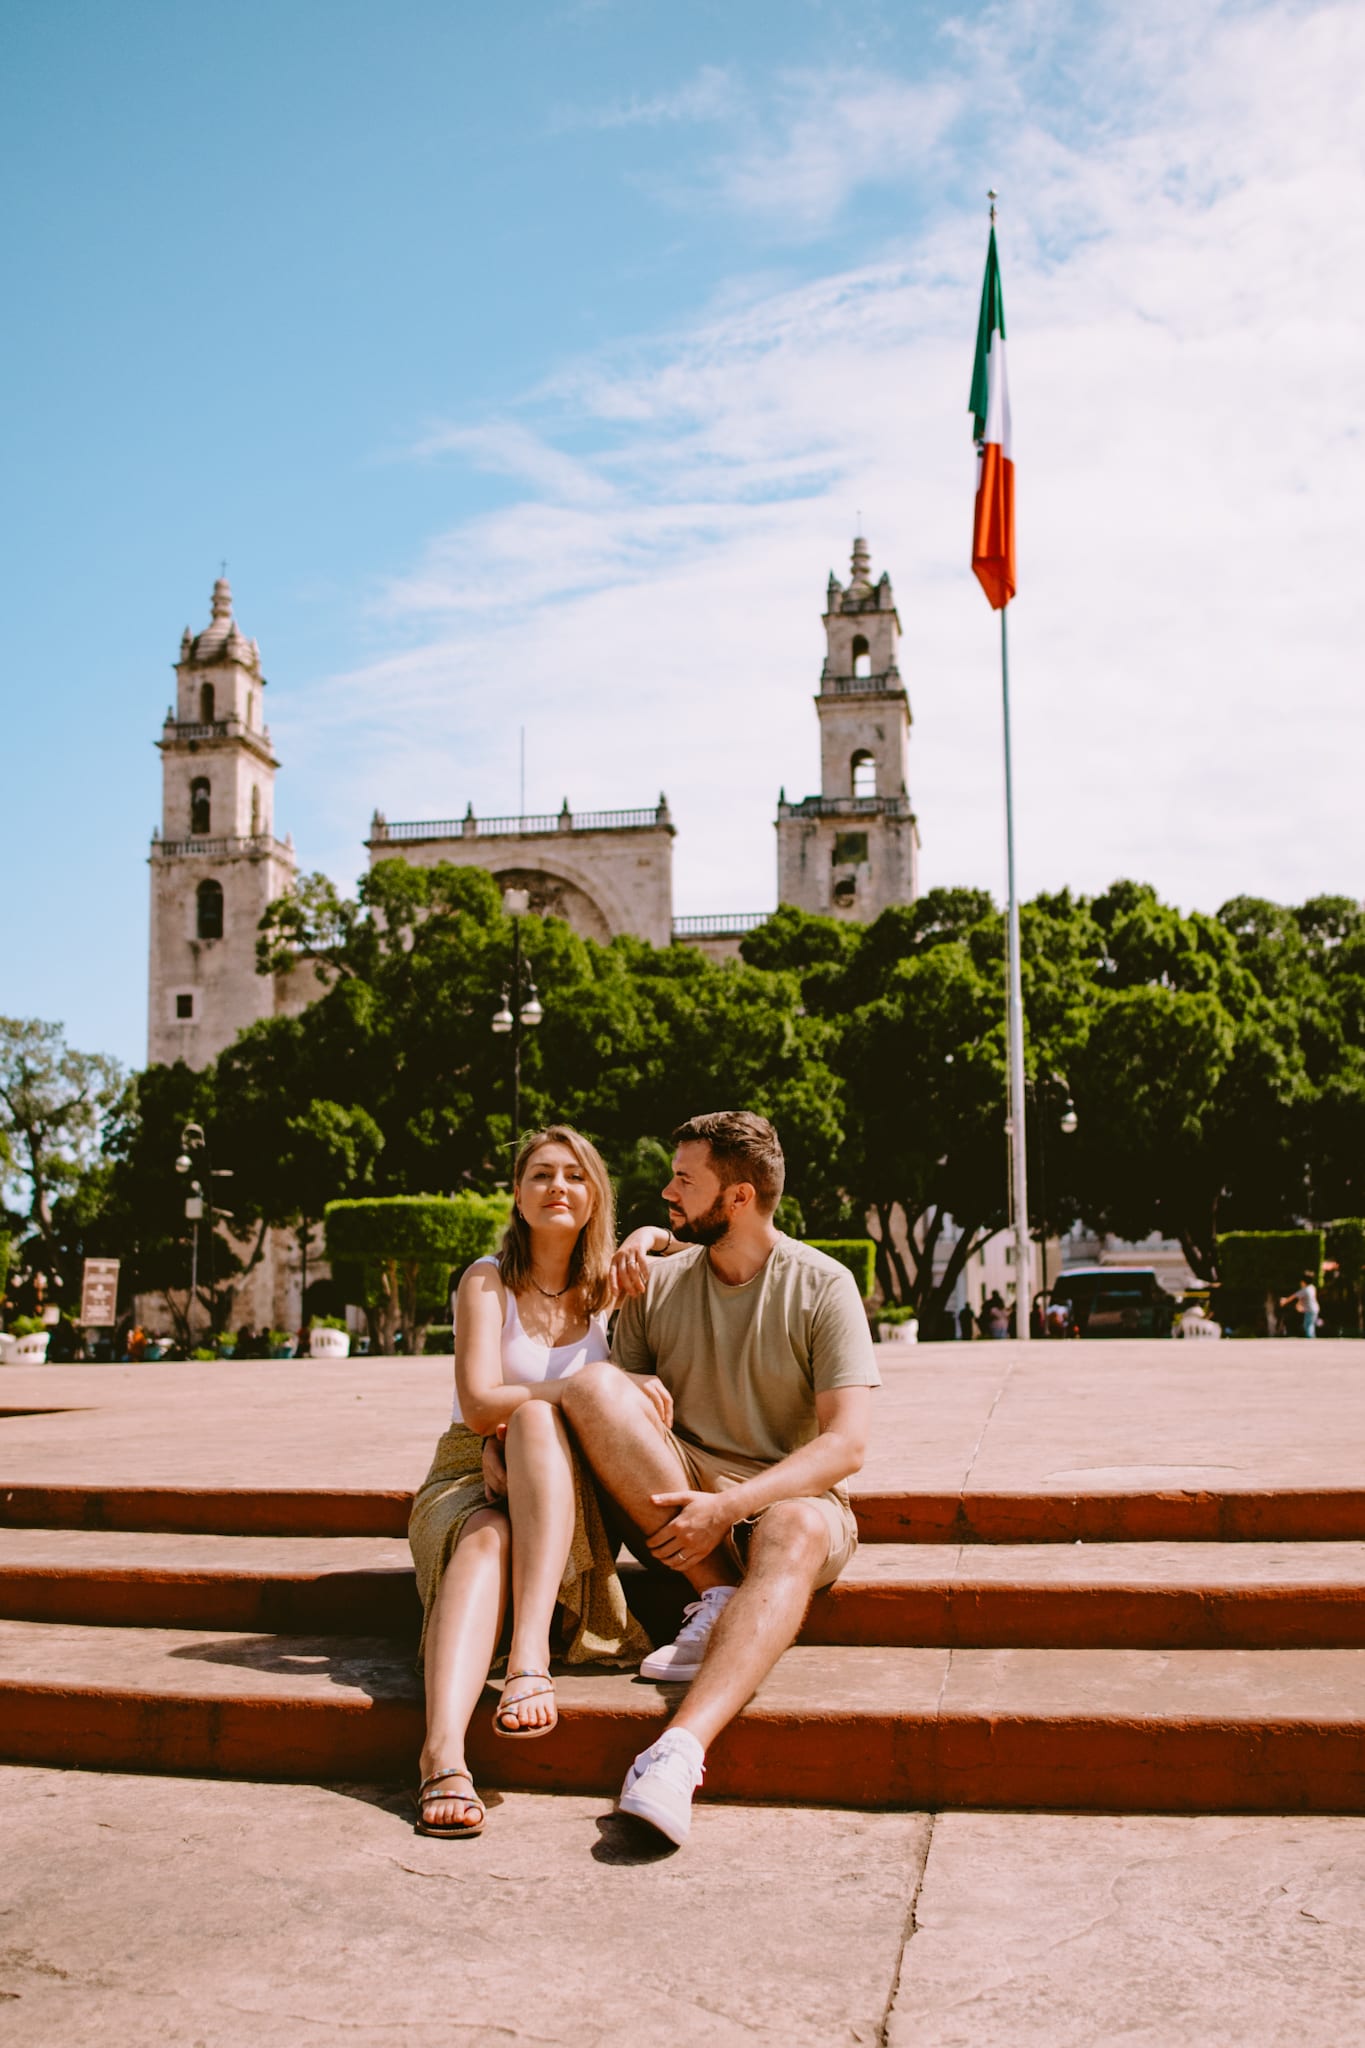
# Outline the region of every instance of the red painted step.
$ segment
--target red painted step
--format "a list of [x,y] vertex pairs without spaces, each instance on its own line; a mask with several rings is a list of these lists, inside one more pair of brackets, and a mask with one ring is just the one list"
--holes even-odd
[[[1365,1544],[1273,1545],[1137,1544],[1081,1546],[864,1546],[836,1586],[815,1598],[803,1632],[804,1643],[832,1645],[1123,1648],[1365,1648]],[[0,1530],[0,1613],[11,1618],[95,1625],[382,1635],[412,1641],[420,1613],[406,1544],[394,1539],[228,1537]],[[669,1633],[677,1610],[660,1615],[654,1633]]]
[[[1131,1489],[1078,1492],[987,1492],[859,1491],[854,1484],[853,1501],[862,1540],[869,1543],[1332,1542],[1365,1540],[1365,1487],[1345,1487],[1209,1490]],[[286,1536],[404,1536],[412,1497],[407,1490],[84,1484],[52,1485],[0,1480],[0,1526]]]
[[[1365,1651],[1212,1652],[947,1650],[797,1648],[783,1658],[748,1709],[717,1742],[708,1761],[708,1796],[832,1804],[1170,1812],[1365,1813]],[[0,1622],[0,1754],[12,1761],[256,1777],[321,1778],[411,1775],[422,1729],[420,1690],[410,1657],[391,1642],[41,1625]],[[475,1716],[470,1762],[482,1784],[614,1794],[630,1758],[660,1727],[673,1690],[614,1674],[579,1673],[560,1679],[561,1726],[541,1742],[500,1743],[482,1709]]]

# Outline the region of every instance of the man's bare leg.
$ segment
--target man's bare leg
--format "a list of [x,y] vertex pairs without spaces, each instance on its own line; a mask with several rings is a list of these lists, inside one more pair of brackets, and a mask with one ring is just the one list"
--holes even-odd
[[[673,1510],[654,1505],[652,1494],[691,1489],[693,1484],[666,1434],[650,1400],[620,1369],[606,1363],[589,1365],[566,1383],[560,1407],[599,1482],[645,1537],[653,1535],[673,1517]],[[733,1586],[740,1576],[726,1552],[720,1547],[682,1573],[698,1594],[717,1586]]]
[[690,1831],[693,1794],[703,1776],[705,1748],[745,1704],[797,1634],[829,1547],[824,1517],[812,1501],[783,1501],[768,1509],[754,1529],[747,1573],[713,1624],[699,1670],[684,1701],[664,1731],[631,1765],[618,1802],[619,1810],[640,1819],[680,1847]]
[[798,1500],[779,1503],[768,1509],[754,1528],[746,1573],[716,1623],[706,1646],[704,1662],[669,1727],[689,1730],[704,1751],[749,1700],[785,1650],[795,1642],[828,1551],[828,1527],[821,1512],[811,1504]]

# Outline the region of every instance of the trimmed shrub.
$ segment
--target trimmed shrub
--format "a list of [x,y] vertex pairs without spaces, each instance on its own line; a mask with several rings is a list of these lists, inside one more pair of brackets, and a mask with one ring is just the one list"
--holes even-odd
[[1220,1289],[1218,1305],[1219,1320],[1237,1327],[1259,1312],[1266,1335],[1277,1334],[1279,1301],[1297,1289],[1308,1272],[1321,1287],[1325,1234],[1320,1230],[1233,1232],[1219,1236],[1216,1241]]
[[1325,1225],[1326,1256],[1338,1269],[1327,1281],[1326,1296],[1331,1307],[1333,1330],[1352,1330],[1358,1334],[1365,1333],[1365,1218],[1342,1218]]
[[865,1302],[871,1297],[875,1287],[875,1260],[876,1246],[870,1238],[845,1239],[835,1240],[810,1238],[804,1241],[812,1248],[824,1253],[845,1267],[852,1273],[860,1295]]
[[452,1324],[430,1324],[426,1330],[425,1343],[425,1355],[453,1355],[454,1328]]
[[328,1205],[324,1216],[328,1257],[337,1278],[346,1281],[347,1297],[365,1308],[374,1351],[389,1354],[400,1327],[406,1356],[422,1354],[427,1324],[447,1300],[452,1275],[492,1249],[510,1214],[510,1195],[481,1195],[464,1192],[452,1198],[420,1196],[339,1200]]

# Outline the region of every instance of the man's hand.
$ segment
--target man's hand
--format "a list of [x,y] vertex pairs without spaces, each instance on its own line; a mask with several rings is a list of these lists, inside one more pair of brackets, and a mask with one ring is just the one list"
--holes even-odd
[[506,1497],[508,1489],[507,1469],[499,1436],[493,1435],[484,1440],[482,1460],[485,1495],[490,1504]]
[[700,1491],[681,1491],[650,1495],[652,1503],[660,1507],[677,1507],[673,1518],[648,1539],[648,1546],[657,1560],[675,1570],[684,1571],[700,1562],[719,1546],[733,1525],[734,1518],[727,1507],[725,1494]]
[[662,1381],[656,1377],[634,1376],[635,1383],[651,1402],[665,1428],[671,1430],[674,1411],[673,1397]]
[[624,1239],[614,1255],[611,1267],[611,1278],[618,1297],[639,1296],[645,1294],[647,1282],[647,1259],[659,1242],[660,1232],[655,1226],[644,1226],[632,1232]]

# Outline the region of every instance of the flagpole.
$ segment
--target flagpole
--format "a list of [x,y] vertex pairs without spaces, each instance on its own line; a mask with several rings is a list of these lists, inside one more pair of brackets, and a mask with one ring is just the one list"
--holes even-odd
[[1008,886],[1008,996],[1007,1008],[1008,1096],[1015,1256],[1016,1340],[1028,1342],[1032,1289],[1032,1264],[1028,1212],[1026,1157],[1026,1088],[1019,910],[1016,880],[1007,625],[1007,604],[1000,606]]

